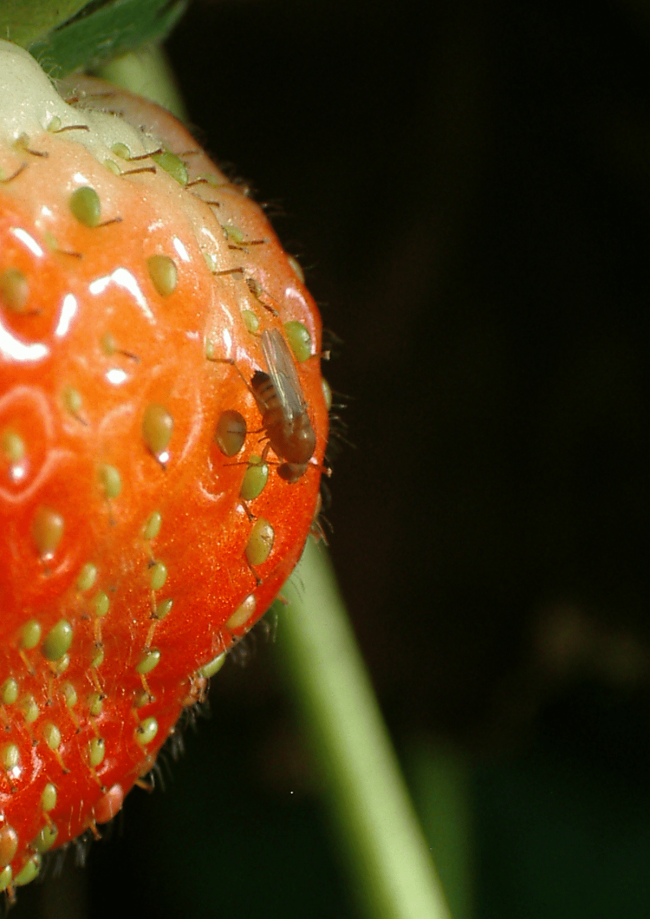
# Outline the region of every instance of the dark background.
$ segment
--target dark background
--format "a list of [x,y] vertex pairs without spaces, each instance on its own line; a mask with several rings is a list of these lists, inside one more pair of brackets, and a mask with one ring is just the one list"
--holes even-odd
[[[464,764],[473,810],[475,917],[637,917],[650,902],[649,720],[647,386],[648,228],[648,10],[640,1],[527,4],[474,0],[380,4],[358,0],[195,2],[167,47],[193,122],[216,159],[253,183],[287,248],[300,258],[331,335],[333,359],[327,367],[353,447],[334,438],[330,545],[351,616],[406,770],[414,743],[453,743]],[[212,687],[212,720],[187,737],[188,753],[174,768],[165,795],[133,793],[111,843],[94,846],[86,873],[68,867],[63,879],[22,894],[16,917],[38,900],[43,915],[73,917],[75,896],[94,919],[120,914],[207,917],[355,917],[318,804],[314,777],[276,668],[273,646],[261,633],[248,643],[245,668],[229,664]]]

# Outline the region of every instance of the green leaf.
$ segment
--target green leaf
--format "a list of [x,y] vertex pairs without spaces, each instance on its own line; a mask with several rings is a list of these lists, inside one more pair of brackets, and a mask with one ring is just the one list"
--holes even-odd
[[87,0],[40,0],[40,2],[25,2],[25,0],[0,0],[0,37],[26,48],[31,44],[47,35],[54,29],[68,20],[87,4]]
[[185,10],[188,0],[106,0],[94,0],[72,18],[63,23],[48,35],[29,45],[28,49],[46,71],[54,78],[59,78],[77,69],[91,69],[99,66],[104,62],[151,43],[160,41],[168,34]]

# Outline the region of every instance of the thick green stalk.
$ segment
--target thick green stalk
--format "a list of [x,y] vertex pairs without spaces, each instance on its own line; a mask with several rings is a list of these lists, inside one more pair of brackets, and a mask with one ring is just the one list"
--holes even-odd
[[342,850],[349,880],[360,904],[370,919],[449,919],[449,913],[427,845],[414,812],[371,683],[343,605],[332,568],[323,545],[309,540],[301,563],[283,593],[288,602],[280,614],[278,642],[294,699],[298,705],[336,833],[336,841]]

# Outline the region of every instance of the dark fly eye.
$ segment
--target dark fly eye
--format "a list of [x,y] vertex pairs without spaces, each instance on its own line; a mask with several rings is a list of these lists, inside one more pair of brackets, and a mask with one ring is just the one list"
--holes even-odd
[[278,475],[285,481],[289,483],[295,483],[303,476],[307,469],[308,463],[301,464],[293,463],[282,463],[278,468]]

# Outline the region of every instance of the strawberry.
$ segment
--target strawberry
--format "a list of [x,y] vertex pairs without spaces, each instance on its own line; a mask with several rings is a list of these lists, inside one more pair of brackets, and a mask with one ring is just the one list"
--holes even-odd
[[319,367],[320,321],[296,263],[283,252],[262,210],[216,168],[177,121],[154,105],[83,77],[64,83],[65,102],[26,52],[0,41],[0,720],[0,888],[12,891],[38,874],[42,854],[111,819],[131,787],[149,771],[184,708],[199,699],[229,648],[267,609],[297,562],[314,517],[327,432],[327,409]]

